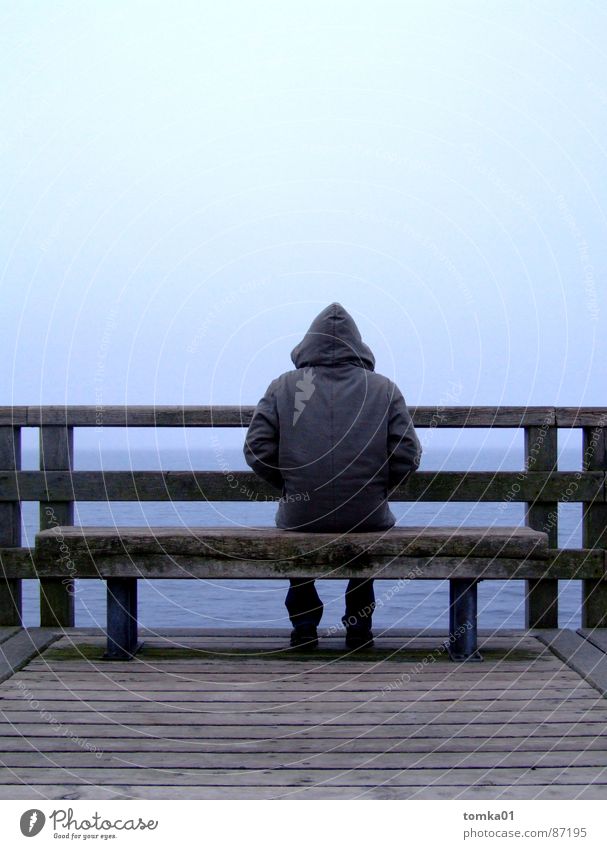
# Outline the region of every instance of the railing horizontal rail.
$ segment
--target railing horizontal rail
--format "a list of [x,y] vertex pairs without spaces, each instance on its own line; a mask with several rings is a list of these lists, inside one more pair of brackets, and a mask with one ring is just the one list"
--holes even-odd
[[[98,407],[94,405],[58,405],[30,406],[0,406],[0,424],[25,427],[38,427],[42,425],[57,425],[94,427],[247,427],[251,419],[255,405],[227,406],[132,405],[127,406],[113,405]],[[511,406],[420,406],[410,408],[415,426],[422,428],[428,427],[453,428],[467,427],[476,428],[514,428],[531,426],[592,427],[607,425],[607,407],[539,407]]]
[[[165,471],[0,471],[0,501],[43,501],[47,502],[82,501],[258,501],[278,500],[280,493],[249,472]],[[532,502],[536,501],[605,502],[605,476],[603,472],[432,472],[418,472],[403,486],[396,489],[390,496],[391,501],[433,501]]]

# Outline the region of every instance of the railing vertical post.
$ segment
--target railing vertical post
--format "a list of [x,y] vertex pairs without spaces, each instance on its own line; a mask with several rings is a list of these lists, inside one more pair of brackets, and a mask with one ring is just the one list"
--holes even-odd
[[[525,623],[527,628],[558,628],[558,581],[554,579],[535,579],[526,581],[525,614]],[[558,470],[557,426],[545,425],[525,427],[525,468],[530,471],[541,471],[550,472]],[[548,533],[549,547],[558,548],[558,503],[538,500],[532,503],[527,503],[525,515],[526,524],[533,529]]]
[[[3,569],[0,568],[0,626],[13,626],[22,624],[22,583],[20,579],[5,579]],[[21,506],[19,501],[0,503],[0,546],[7,547],[18,547],[21,543]],[[21,470],[21,428],[9,425],[1,425],[0,430],[0,468],[10,471]]]
[[[74,580],[70,576],[62,579],[40,579],[40,612],[41,626],[53,627],[58,625],[64,627],[73,627],[75,622],[74,607]],[[73,447],[73,427],[65,425],[40,425],[40,468],[47,471],[72,469]],[[44,530],[62,525],[73,525],[73,501],[40,501],[40,529]],[[66,552],[66,561],[69,561],[69,552]]]
[[[582,580],[582,628],[607,628],[607,580],[595,579]],[[583,503],[583,548],[607,548],[607,502],[597,502]],[[588,471],[607,471],[607,427],[589,427],[583,429],[583,470]]]

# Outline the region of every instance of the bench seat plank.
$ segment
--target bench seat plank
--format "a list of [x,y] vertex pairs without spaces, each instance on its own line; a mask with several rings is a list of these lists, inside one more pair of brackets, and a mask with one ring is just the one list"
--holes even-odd
[[36,552],[39,560],[65,556],[65,551],[58,551],[58,536],[68,546],[71,557],[83,551],[101,556],[151,554],[169,554],[245,560],[284,560],[305,558],[308,562],[328,564],[371,554],[382,557],[422,557],[427,556],[489,558],[493,557],[547,559],[549,551],[547,534],[527,527],[395,527],[383,532],[338,534],[334,533],[301,533],[273,528],[193,527],[100,527],[61,526],[36,534]]
[[[341,561],[333,555],[332,562],[301,558],[286,560],[244,560],[195,555],[146,554],[132,555],[126,553],[108,556],[82,552],[72,555],[75,570],[66,563],[39,561],[37,576],[44,577],[72,574],[85,579],[134,578],[151,579],[271,579],[304,578],[332,579],[369,578],[389,580],[440,580],[452,578],[471,578],[493,580],[517,580],[548,577],[566,579],[575,576],[561,565],[554,565],[545,560],[459,557],[382,557],[372,554],[364,558],[346,557]],[[584,574],[602,577],[604,569],[601,561],[594,563],[593,569],[585,569]]]

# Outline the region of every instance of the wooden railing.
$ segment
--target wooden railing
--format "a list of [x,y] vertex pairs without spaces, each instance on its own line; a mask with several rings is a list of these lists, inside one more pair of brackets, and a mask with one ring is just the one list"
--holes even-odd
[[[31,549],[21,547],[21,502],[40,502],[40,529],[72,524],[74,501],[240,501],[276,499],[276,492],[249,472],[173,471],[73,471],[74,427],[247,427],[255,407],[221,406],[20,406],[0,408],[0,626],[21,624],[21,579],[36,576]],[[391,501],[455,502],[524,502],[527,525],[548,532],[550,548],[558,549],[558,503],[582,502],[583,508],[583,551],[570,556],[574,566],[590,556],[604,565],[607,536],[607,408],[517,407],[419,407],[411,410],[416,428],[524,428],[525,440],[520,472],[417,472],[405,486],[391,493]],[[549,628],[558,626],[558,580],[542,578],[526,581],[526,627]],[[74,626],[74,587],[69,580],[43,579],[40,588],[42,626]],[[582,615],[584,627],[607,627],[607,579],[594,577],[582,579]],[[557,431],[578,427],[584,435],[580,471],[558,471]],[[21,428],[40,428],[40,470],[21,471]]]

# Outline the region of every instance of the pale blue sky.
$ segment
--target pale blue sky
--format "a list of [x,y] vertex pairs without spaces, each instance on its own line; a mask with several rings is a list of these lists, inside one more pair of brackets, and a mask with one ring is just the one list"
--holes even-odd
[[40,2],[0,2],[2,228],[0,264],[3,301],[1,403],[255,403],[273,376],[291,367],[289,353],[319,309],[335,299],[350,309],[377,358],[377,369],[397,380],[410,404],[606,404],[606,190],[607,11],[596,2],[175,2]]

